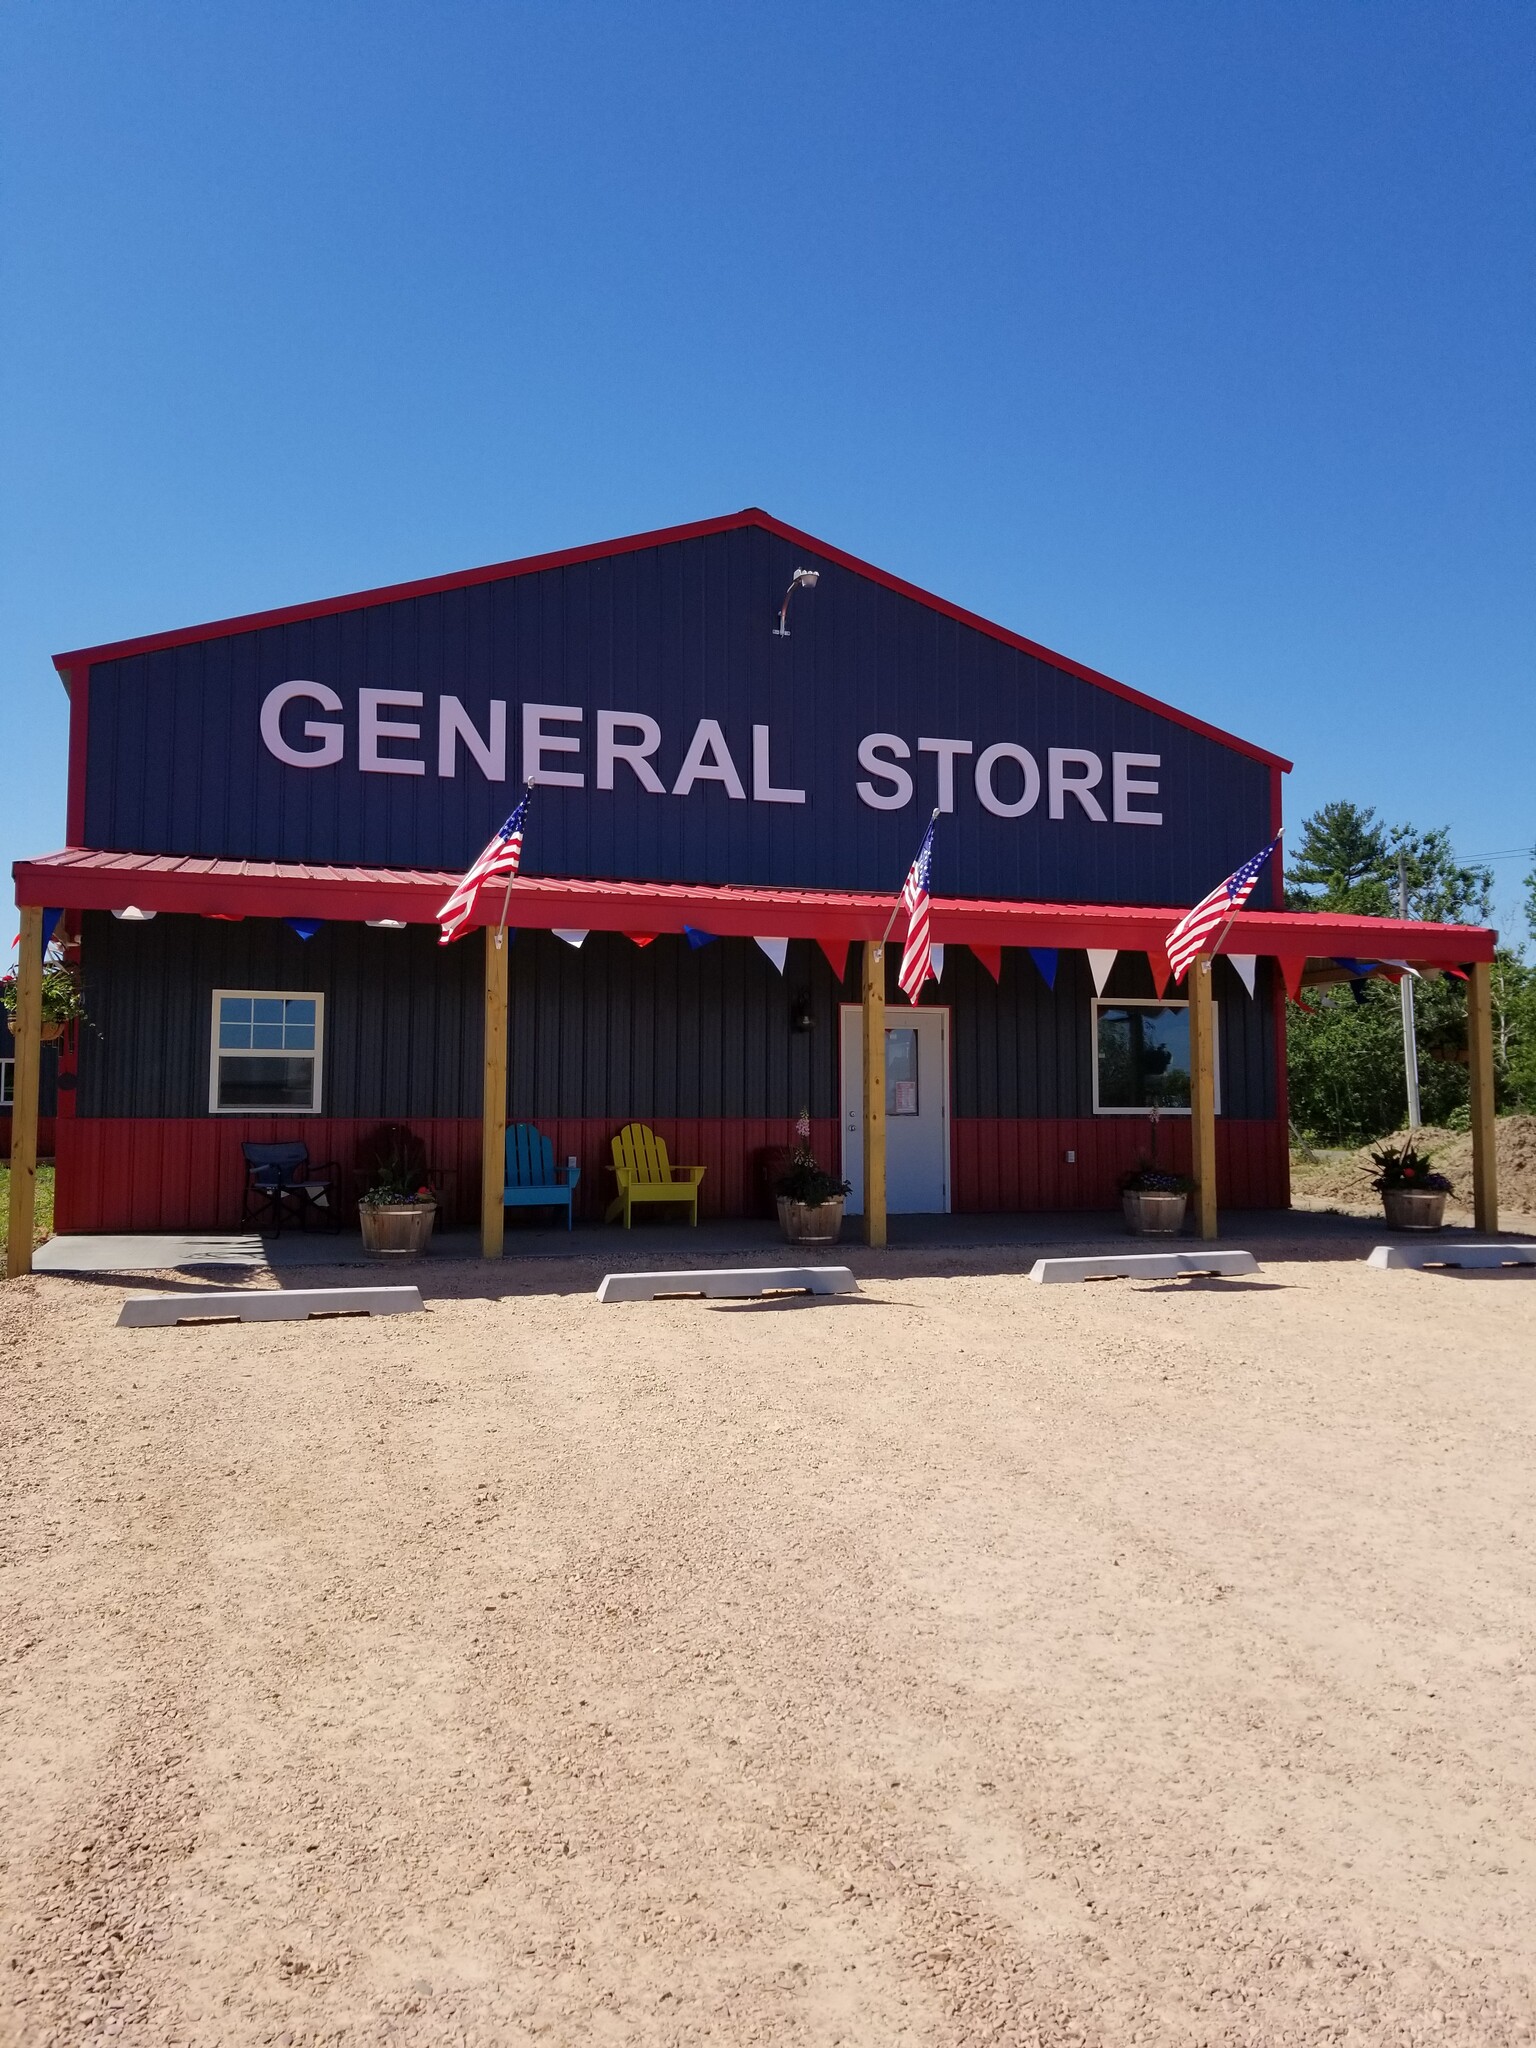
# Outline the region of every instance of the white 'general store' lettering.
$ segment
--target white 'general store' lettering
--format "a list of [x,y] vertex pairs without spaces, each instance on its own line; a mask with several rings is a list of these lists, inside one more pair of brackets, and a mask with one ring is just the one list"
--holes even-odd
[[[1047,816],[1054,821],[1080,815],[1095,823],[1159,827],[1164,816],[1137,801],[1159,796],[1159,784],[1145,773],[1162,765],[1157,754],[1114,751],[1106,784],[1103,756],[1086,747],[1047,747],[1044,768],[1029,749],[1006,739],[978,748],[969,739],[921,736],[913,747],[899,734],[875,731],[859,741],[856,795],[876,811],[904,810],[916,797],[915,757],[934,757],[933,799],[941,813],[955,810],[958,763],[966,762],[977,801],[989,814],[1011,820],[1031,813],[1045,794]],[[338,766],[345,760],[347,737],[341,694],[318,681],[288,681],[271,690],[261,704],[260,733],[269,754],[287,766],[309,770]],[[699,719],[669,791],[684,797],[700,784],[719,783],[734,801],[804,805],[806,791],[773,784],[770,726],[752,725],[750,794],[718,720]],[[424,710],[422,692],[363,688],[357,692],[356,760],[361,773],[426,776],[429,761],[415,749],[424,745],[422,718],[396,715]],[[665,796],[669,787],[656,766],[664,740],[659,722],[644,712],[600,709],[593,716],[593,787],[612,792],[621,772],[650,795]],[[557,787],[586,788],[582,754],[586,716],[583,707],[527,701],[520,706],[522,780]],[[435,766],[438,779],[456,778],[462,751],[489,782],[507,780],[507,704],[491,699],[483,733],[458,697],[447,693],[438,698]],[[291,718],[285,735],[283,715],[290,705],[311,705],[332,716]]]

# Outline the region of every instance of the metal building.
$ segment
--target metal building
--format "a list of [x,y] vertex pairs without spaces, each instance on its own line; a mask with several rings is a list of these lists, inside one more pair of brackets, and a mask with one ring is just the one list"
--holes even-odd
[[[1159,1104],[1167,1159],[1191,1160],[1188,1022],[1161,944],[1174,918],[1280,830],[1283,761],[751,510],[726,519],[58,656],[72,711],[66,850],[17,865],[17,903],[64,913],[60,932],[81,967],[88,1023],[61,1041],[54,1134],[61,1230],[230,1225],[240,1214],[243,1139],[295,1135],[344,1163],[383,1119],[419,1130],[462,1221],[480,1215],[484,1153],[508,1118],[538,1123],[581,1168],[586,1215],[601,1214],[610,1136],[630,1118],[652,1123],[679,1156],[704,1162],[703,1214],[747,1214],[762,1205],[761,1161],[808,1111],[815,1151],[864,1190],[863,1052],[884,997],[886,1198],[898,1210],[1108,1208]],[[1336,955],[1459,965],[1492,959],[1492,933],[1284,913],[1273,861],[1214,967],[1214,1173],[1233,1204],[1286,1203],[1285,985],[1337,973]],[[504,1090],[484,1086],[495,968],[478,932],[442,948],[434,912],[530,780],[534,786],[522,871],[509,899]],[[943,966],[914,1011],[895,990],[901,922],[876,974],[872,950],[935,808],[934,933]],[[502,891],[486,890],[476,922],[497,923]]]

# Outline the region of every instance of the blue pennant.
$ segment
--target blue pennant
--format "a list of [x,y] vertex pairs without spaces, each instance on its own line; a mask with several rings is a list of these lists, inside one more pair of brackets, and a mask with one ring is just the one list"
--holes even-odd
[[684,934],[691,948],[697,949],[714,942],[718,936],[684,924]]
[[299,919],[289,918],[283,921],[291,928],[301,940],[308,942],[322,927],[324,921],[316,919]]
[[1031,957],[1049,988],[1053,991],[1057,970],[1059,948],[1028,948]]

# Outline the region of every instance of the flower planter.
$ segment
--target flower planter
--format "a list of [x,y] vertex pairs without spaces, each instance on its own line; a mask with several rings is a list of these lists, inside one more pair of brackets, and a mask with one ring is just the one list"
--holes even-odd
[[51,1020],[44,1018],[41,1024],[40,1035],[42,1041],[47,1042],[59,1039],[68,1027],[64,1020]]
[[797,1202],[780,1195],[777,1199],[778,1216],[786,1239],[791,1242],[814,1243],[833,1243],[838,1241],[843,1221],[845,1197],[839,1196],[821,1204],[811,1205]]
[[1121,1197],[1127,1228],[1133,1235],[1177,1235],[1183,1228],[1189,1197],[1183,1192],[1126,1190]]
[[1391,1188],[1381,1190],[1387,1228],[1398,1230],[1432,1231],[1442,1228],[1446,1196],[1443,1191]]
[[377,1257],[404,1258],[421,1256],[426,1252],[437,1213],[436,1202],[379,1205],[361,1204],[358,1211],[365,1251]]

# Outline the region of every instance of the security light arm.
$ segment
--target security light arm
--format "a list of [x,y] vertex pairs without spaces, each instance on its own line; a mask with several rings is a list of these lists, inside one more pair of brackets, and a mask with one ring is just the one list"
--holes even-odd
[[809,589],[815,587],[819,581],[819,571],[797,567],[780,608],[777,626],[773,629],[774,637],[789,637],[787,622],[787,612],[790,600],[797,588],[803,586]]

